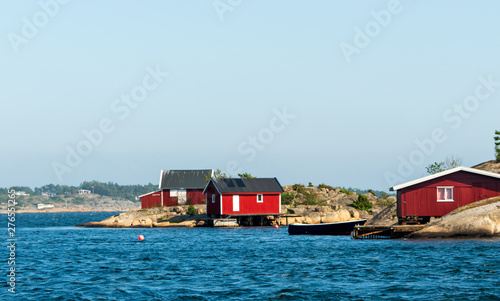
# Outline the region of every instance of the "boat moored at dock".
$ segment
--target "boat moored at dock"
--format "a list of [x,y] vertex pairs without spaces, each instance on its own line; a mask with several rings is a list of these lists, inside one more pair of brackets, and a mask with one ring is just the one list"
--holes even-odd
[[290,235],[350,235],[354,228],[356,226],[365,224],[367,220],[363,219],[361,220],[350,221],[344,222],[331,223],[313,224],[290,224],[288,227],[288,231]]

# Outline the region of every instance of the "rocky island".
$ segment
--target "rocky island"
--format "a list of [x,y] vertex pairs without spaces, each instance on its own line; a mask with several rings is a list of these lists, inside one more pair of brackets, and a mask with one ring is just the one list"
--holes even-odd
[[[283,226],[292,223],[301,223],[312,224],[341,222],[363,218],[370,219],[377,214],[395,203],[395,197],[387,195],[383,197],[378,197],[372,192],[362,194],[321,184],[317,187],[310,185],[306,188],[302,185],[294,185],[284,186],[284,192],[282,196],[282,206],[281,210],[284,215],[276,222]],[[209,219],[205,213],[206,211],[205,205],[182,205],[184,206],[161,207],[133,210],[110,217],[102,221],[87,223],[78,226],[99,227],[195,227],[206,226]],[[371,209],[356,209],[354,203],[360,199],[367,200],[371,205]],[[385,219],[393,222],[398,221],[393,212]]]
[[430,223],[423,229],[411,235],[410,238],[448,238],[471,237],[500,237],[500,197],[495,197],[470,204],[455,210],[441,218]]
[[[338,188],[314,187],[302,187],[284,186],[285,194],[292,197],[289,204],[282,205],[282,212],[287,213],[277,221],[281,225],[292,223],[316,224],[348,221],[362,218],[369,220],[367,224],[388,226],[397,224],[395,196],[380,198],[371,193],[358,194]],[[476,237],[500,237],[500,197],[496,197],[479,201],[457,209],[441,218],[435,219],[423,229],[412,234],[409,238],[453,238]],[[115,228],[128,227],[200,227],[207,226],[210,219],[205,215],[205,205],[162,207],[133,210],[115,215],[101,221],[86,223],[78,226]],[[371,201],[373,208],[369,210],[360,210],[353,207],[353,203],[360,198],[360,194]],[[312,201],[310,195],[314,195],[314,201]]]

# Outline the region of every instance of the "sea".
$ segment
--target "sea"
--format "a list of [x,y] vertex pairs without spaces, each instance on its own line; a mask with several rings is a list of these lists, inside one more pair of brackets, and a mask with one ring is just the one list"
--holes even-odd
[[[87,212],[83,213],[19,213],[10,225],[6,214],[1,215],[4,227],[0,238],[4,246],[1,256],[3,281],[0,296],[1,300],[409,300],[500,300],[500,239],[420,240],[355,240],[347,236],[288,236],[287,227],[203,228],[127,228],[115,229],[74,227],[81,223],[101,220],[117,213],[109,212]],[[8,236],[13,226],[15,235]],[[143,235],[145,240],[139,241],[138,236]],[[13,267],[15,276],[9,276]]]

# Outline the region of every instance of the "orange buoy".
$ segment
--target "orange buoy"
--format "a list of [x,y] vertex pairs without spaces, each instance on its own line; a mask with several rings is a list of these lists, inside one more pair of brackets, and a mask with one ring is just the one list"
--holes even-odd
[[279,226],[280,225],[276,224],[275,223],[274,228],[279,228]]

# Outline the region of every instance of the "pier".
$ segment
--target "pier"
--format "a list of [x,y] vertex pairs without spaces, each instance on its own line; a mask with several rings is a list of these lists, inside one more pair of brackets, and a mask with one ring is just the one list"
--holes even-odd
[[357,239],[385,239],[402,238],[407,237],[411,234],[424,228],[427,225],[400,225],[382,226],[378,226],[371,225],[367,226],[356,226],[352,233],[352,238]]

